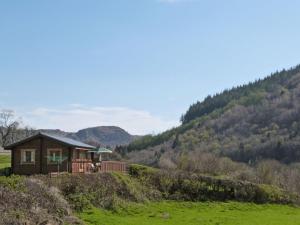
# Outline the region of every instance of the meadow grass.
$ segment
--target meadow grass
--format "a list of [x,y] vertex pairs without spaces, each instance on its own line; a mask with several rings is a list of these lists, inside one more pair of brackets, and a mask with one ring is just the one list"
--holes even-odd
[[115,212],[94,208],[90,209],[78,214],[78,215],[86,224],[91,225],[161,225],[165,224],[172,225],[255,225],[300,225],[300,208],[290,206],[270,204],[260,205],[249,203],[227,202],[229,203],[212,202],[200,203],[165,201],[164,202],[141,204],[131,204],[126,207]]
[[8,167],[12,166],[11,165],[11,156],[6,154],[0,154],[0,169]]

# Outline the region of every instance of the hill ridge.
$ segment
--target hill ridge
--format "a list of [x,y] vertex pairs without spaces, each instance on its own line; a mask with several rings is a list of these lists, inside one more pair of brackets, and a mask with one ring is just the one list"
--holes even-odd
[[[138,158],[150,158],[148,164],[153,165],[157,165],[161,158],[167,157],[170,158],[177,158],[185,152],[207,152],[222,156],[229,157],[234,160],[249,163],[262,159],[275,159],[285,163],[296,162],[300,161],[300,126],[300,84],[300,65],[287,70],[283,70],[272,74],[263,79],[238,87],[223,92],[212,97],[208,97],[204,101],[193,104],[182,117],[182,125],[178,127],[154,136],[149,135],[135,141],[130,144],[125,148],[118,149],[122,154],[131,153],[128,157],[133,158],[135,162],[139,162]],[[142,152],[145,156],[138,156],[138,152]]]
[[41,129],[38,131],[42,131],[47,133],[54,134],[67,137],[87,143],[95,145],[99,145],[113,147],[121,145],[126,145],[134,140],[139,136],[132,135],[128,133],[128,132],[121,128],[116,126],[97,126],[93,127],[90,127],[78,130],[77,132],[69,132],[63,131],[59,129]]

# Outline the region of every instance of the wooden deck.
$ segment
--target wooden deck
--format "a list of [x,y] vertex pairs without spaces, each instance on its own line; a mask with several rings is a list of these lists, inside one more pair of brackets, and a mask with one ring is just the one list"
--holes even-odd
[[72,161],[72,173],[88,173],[92,172],[92,160],[82,159],[76,159]]
[[125,162],[115,161],[104,161],[100,162],[98,166],[93,166],[92,161],[90,160],[85,160],[77,159],[72,161],[72,173],[86,173],[101,172],[105,173],[106,172],[121,172],[126,173],[127,169],[127,165]]
[[99,166],[97,171],[100,172],[121,172],[125,173],[127,170],[127,168],[126,163],[117,161],[102,161]]

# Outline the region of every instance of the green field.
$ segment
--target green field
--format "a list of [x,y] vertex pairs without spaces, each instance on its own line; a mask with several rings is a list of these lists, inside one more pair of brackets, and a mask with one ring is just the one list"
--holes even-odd
[[268,205],[258,205],[250,203],[239,203],[235,202],[223,203],[201,203],[179,202],[169,202],[151,203],[144,205],[140,204],[132,205],[115,213],[113,212],[93,208],[78,215],[86,224],[91,225],[163,225],[161,224],[178,225],[300,225],[300,208],[297,208],[289,206],[266,204]]
[[11,163],[10,155],[2,154],[0,154],[0,169],[7,167],[10,167],[11,165],[10,161]]

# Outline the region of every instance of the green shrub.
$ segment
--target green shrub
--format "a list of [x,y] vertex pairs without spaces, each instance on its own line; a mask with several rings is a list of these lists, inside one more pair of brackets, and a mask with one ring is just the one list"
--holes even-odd
[[75,193],[77,194],[72,194],[68,195],[68,199],[70,202],[73,208],[77,211],[82,211],[86,209],[90,209],[92,205],[91,206],[90,199],[88,199],[87,195],[82,193]]
[[8,177],[0,176],[0,186],[2,186],[6,188],[18,191],[25,191],[24,177],[22,177],[17,175],[13,175]]
[[295,203],[299,203],[300,199],[298,198],[300,197],[295,194],[288,193],[281,189],[277,187],[268,185],[259,185],[259,187],[261,191],[262,195],[261,193],[260,199],[264,199],[269,202],[279,203],[284,204],[293,202]]
[[142,178],[140,177],[146,176],[150,174],[152,174],[157,170],[155,169],[154,168],[142,165],[135,164],[131,164],[130,166],[129,164],[128,172],[129,170],[129,175],[134,176],[132,177],[137,177]]
[[299,196],[285,193],[280,189],[265,185],[263,186],[249,182],[245,182],[223,178],[219,178],[207,176],[180,171],[170,171],[150,170],[150,173],[148,167],[133,165],[130,174],[133,174],[133,177],[143,182],[143,184],[157,190],[161,193],[162,199],[189,201],[205,201],[209,200],[220,201],[224,201],[231,200],[247,202],[266,203],[280,203],[284,204],[291,203],[299,203]]

